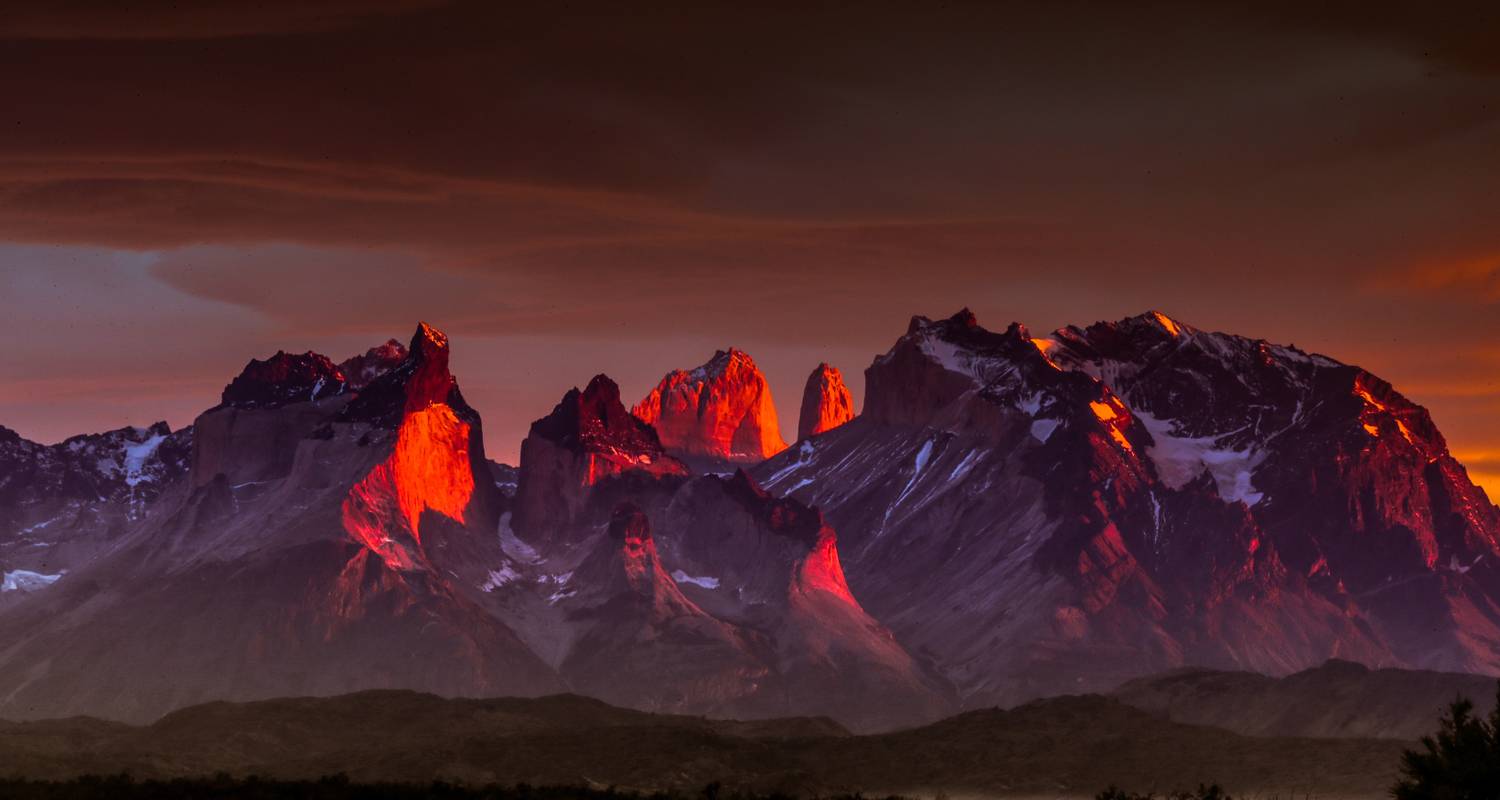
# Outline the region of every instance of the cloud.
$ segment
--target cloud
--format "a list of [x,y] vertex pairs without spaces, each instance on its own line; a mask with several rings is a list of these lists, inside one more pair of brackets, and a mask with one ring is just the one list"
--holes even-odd
[[1487,303],[1500,302],[1500,253],[1454,261],[1424,264],[1387,277],[1378,284],[1383,288],[1396,291],[1413,290],[1425,292],[1441,292],[1452,297]]
[[1500,449],[1466,449],[1455,450],[1453,454],[1456,459],[1465,466],[1471,480],[1483,487],[1492,502],[1500,502]]
[[[701,361],[699,350],[732,343],[810,358],[830,347],[854,364],[886,348],[911,313],[944,314],[972,305],[995,327],[1018,319],[1040,329],[1171,306],[1192,323],[1289,341],[1368,366],[1432,402],[1455,440],[1486,442],[1496,437],[1474,394],[1496,363],[1454,353],[1455,342],[1496,338],[1493,189],[1500,179],[1500,117],[1486,17],[1361,5],[1359,13],[1219,4],[945,4],[929,7],[815,5],[771,10],[718,4],[521,6],[484,2],[212,3],[9,4],[0,29],[0,240],[56,248],[0,251],[0,269],[43,273],[67,253],[113,251],[130,265],[85,257],[59,292],[6,293],[1,316],[39,344],[2,366],[21,371],[74,362],[105,370],[89,340],[149,339],[184,355],[152,369],[218,381],[210,345],[238,360],[276,347],[361,346],[433,317],[457,336],[542,340],[573,358],[618,342],[622,352],[677,342],[670,364],[631,360],[637,377]],[[84,307],[92,276],[130,275],[127,310]],[[201,333],[186,345],[140,307]],[[794,394],[810,365],[779,365]],[[558,368],[535,379],[581,381]]]
[[25,39],[192,39],[255,35],[308,33],[343,28],[379,15],[400,14],[442,5],[444,0],[273,0],[269,2],[246,3],[239,0],[195,0],[187,4],[170,0],[133,0],[127,4],[110,0],[47,2],[18,1],[7,5],[4,23],[0,23],[0,38]]

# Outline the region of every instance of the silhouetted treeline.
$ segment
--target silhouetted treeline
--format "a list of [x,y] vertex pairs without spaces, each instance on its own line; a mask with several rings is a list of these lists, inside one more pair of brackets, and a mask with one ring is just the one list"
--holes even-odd
[[[360,783],[341,775],[314,780],[276,780],[253,776],[240,778],[221,775],[210,778],[159,780],[138,780],[126,775],[108,776],[85,776],[65,781],[35,781],[16,778],[0,780],[0,798],[7,800],[230,800],[793,800],[792,796],[775,793],[762,794],[723,790],[714,783],[695,793],[644,793],[579,786],[532,786],[524,784],[512,786],[468,786],[438,781],[428,784],[376,782]],[[861,794],[828,796],[822,800],[867,800]],[[895,796],[882,800],[905,800]]]
[[1222,788],[1216,785],[1200,785],[1196,792],[1188,790],[1181,790],[1162,795],[1151,793],[1141,794],[1124,791],[1112,786],[1096,795],[1096,800],[1233,800]]

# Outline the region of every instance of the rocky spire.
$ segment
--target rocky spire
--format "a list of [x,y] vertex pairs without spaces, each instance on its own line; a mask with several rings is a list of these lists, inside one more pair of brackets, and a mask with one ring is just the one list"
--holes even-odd
[[475,465],[482,462],[482,439],[478,430],[479,416],[465,404],[448,367],[449,351],[447,336],[425,323],[419,323],[403,363],[368,385],[345,410],[344,419],[396,429],[391,454],[350,490],[341,511],[346,530],[397,569],[412,569],[424,559],[421,546],[421,521],[425,513],[434,512],[464,525],[476,488]]
[[798,439],[804,439],[831,430],[853,419],[854,414],[852,397],[838,369],[826,363],[820,363],[807,380],[803,395],[798,430]]
[[449,344],[447,335],[422,321],[413,335],[404,360],[363,387],[344,412],[345,420],[368,422],[390,428],[397,427],[406,416],[435,405],[447,405],[465,424],[478,425],[478,414],[465,402],[449,369]]
[[753,464],[764,460],[785,449],[769,385],[751,357],[742,351],[732,348],[727,351],[718,351],[710,361],[691,371],[676,370],[668,374],[631,412],[655,427],[668,451],[682,457],[710,461]]

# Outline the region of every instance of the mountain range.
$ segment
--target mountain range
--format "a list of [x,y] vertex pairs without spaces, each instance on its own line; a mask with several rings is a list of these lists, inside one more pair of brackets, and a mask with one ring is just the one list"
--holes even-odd
[[[819,363],[805,385],[795,443],[784,441],[768,383],[749,354],[728,347],[695,369],[670,371],[642,400],[628,406],[610,377],[597,375],[532,424],[515,468],[485,458],[481,420],[449,370],[449,338],[429,325],[342,362],[312,352],[251,360],[189,428],[129,428],[41,446],[0,428],[0,718],[33,719],[86,714],[141,724],[195,703],[402,689],[455,697],[536,696],[572,691],[648,712],[746,718],[827,716],[856,731],[880,731],[1060,693],[1106,691],[1147,675],[1183,668],[1291,675],[1337,658],[1372,666],[1500,673],[1500,510],[1471,482],[1425,411],[1368,371],[1291,347],[1196,328],[1156,312],[1035,337],[1019,324],[991,332],[964,310],[943,320],[918,317],[867,370],[859,413],[838,369]],[[1160,686],[1142,696],[1178,697]]]

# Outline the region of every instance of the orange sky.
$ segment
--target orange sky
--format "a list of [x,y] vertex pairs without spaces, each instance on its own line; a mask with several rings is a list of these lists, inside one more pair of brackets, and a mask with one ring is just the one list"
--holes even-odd
[[946,315],[967,304],[994,328],[1019,319],[1039,331],[1160,308],[1192,324],[1295,344],[1368,367],[1429,408],[1461,457],[1495,494],[1500,487],[1500,200],[1500,67],[1494,6],[1451,5],[1407,17],[1371,4],[1309,17],[1292,3],[1241,9],[1142,4],[1115,11],[1093,4],[825,7],[797,14],[669,6],[650,12],[573,3],[569,18],[518,14],[495,3],[341,2],[291,4],[131,4],[129,12],[21,3],[0,27],[0,95],[7,98],[0,143],[0,423],[38,440],[160,418],[187,424],[250,356],[311,347],[338,358],[429,320],[454,335],[454,365],[497,457],[512,458],[524,429],[569,387],[607,370],[634,400],[669,368],[695,365],[730,343],[751,352],[768,372],[789,430],[804,376],[822,359],[842,367],[858,399],[864,366],[903,331],[909,314]]

